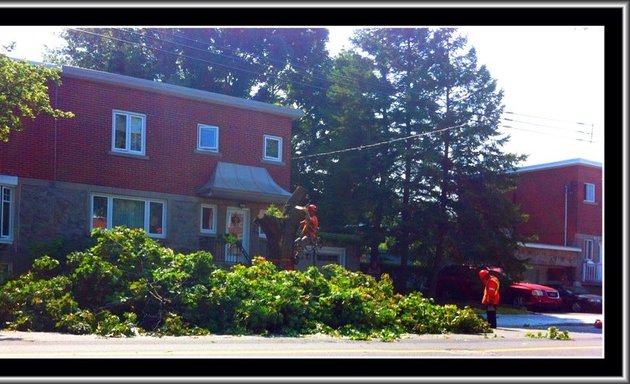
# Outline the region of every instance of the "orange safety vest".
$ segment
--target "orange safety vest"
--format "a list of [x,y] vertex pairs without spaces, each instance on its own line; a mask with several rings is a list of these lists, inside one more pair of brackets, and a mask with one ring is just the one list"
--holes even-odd
[[482,300],[482,304],[487,305],[498,305],[500,297],[499,290],[500,285],[499,281],[497,277],[492,275],[485,281],[484,294]]

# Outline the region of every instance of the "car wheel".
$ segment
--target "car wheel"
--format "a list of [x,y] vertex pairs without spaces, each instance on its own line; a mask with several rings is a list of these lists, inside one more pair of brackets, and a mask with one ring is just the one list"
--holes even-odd
[[579,302],[575,302],[574,304],[573,302],[571,309],[575,312],[580,312],[582,311],[582,307]]
[[525,307],[524,298],[521,296],[515,296],[514,298],[513,296],[512,302],[513,306],[520,308],[521,308]]

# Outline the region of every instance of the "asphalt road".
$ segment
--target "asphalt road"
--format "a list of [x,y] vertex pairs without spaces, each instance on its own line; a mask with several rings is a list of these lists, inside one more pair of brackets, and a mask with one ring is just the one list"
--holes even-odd
[[[596,319],[602,319],[602,315],[574,314],[530,314],[526,315],[501,315],[497,316],[498,328],[491,334],[404,335],[399,341],[385,342],[379,340],[359,341],[320,335],[309,335],[302,337],[275,337],[215,335],[182,337],[159,337],[139,336],[128,338],[109,338],[92,335],[72,335],[68,334],[0,331],[0,358],[199,358],[333,358],[366,357],[389,358],[481,357],[490,356],[515,357],[603,357],[602,329],[595,328],[593,324]],[[550,326],[555,326],[561,331],[568,330],[571,340],[555,340],[537,336],[539,331],[544,336]]]

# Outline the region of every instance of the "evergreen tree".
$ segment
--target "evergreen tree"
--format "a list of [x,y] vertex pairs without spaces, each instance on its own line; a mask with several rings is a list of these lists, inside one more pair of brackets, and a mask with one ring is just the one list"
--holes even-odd
[[[498,124],[503,107],[501,101],[503,96],[485,66],[478,67],[475,50],[467,47],[466,39],[450,28],[377,29],[364,30],[355,36],[354,43],[373,60],[373,66],[379,77],[388,79],[395,91],[391,96],[389,112],[391,131],[407,137],[417,135],[415,139],[406,140],[397,158],[395,178],[400,182],[396,189],[400,203],[400,217],[397,240],[402,266],[398,289],[405,289],[408,255],[413,256],[429,267],[432,272],[429,279],[430,293],[434,293],[436,272],[447,262],[464,259],[476,263],[495,262],[514,271],[522,268],[522,263],[514,259],[513,252],[519,240],[513,229],[522,218],[501,196],[513,183],[508,173],[525,157],[501,152],[501,146],[509,139],[500,135]],[[464,231],[476,222],[483,222],[484,237]],[[480,242],[475,251],[469,250],[472,242]]]

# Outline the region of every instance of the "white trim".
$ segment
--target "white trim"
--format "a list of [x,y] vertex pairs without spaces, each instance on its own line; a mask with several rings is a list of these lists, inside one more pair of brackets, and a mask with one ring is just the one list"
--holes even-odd
[[[197,131],[198,135],[197,146],[197,150],[207,152],[211,152],[215,153],[219,151],[219,127],[215,125],[212,125],[200,123],[197,126],[198,130]],[[215,147],[203,147],[201,144],[201,131],[205,128],[214,129],[216,133],[216,138]]]
[[[201,204],[200,209],[200,233],[205,234],[216,234],[217,232],[217,218],[218,212],[217,205],[211,204]],[[204,229],[203,226],[203,212],[204,208],[212,209],[213,211],[212,224],[212,229]]]
[[[144,156],[146,152],[146,115],[140,113],[115,109],[112,109],[112,127],[111,152],[133,155]],[[139,151],[131,149],[131,125],[130,121],[132,117],[142,118],[142,127],[141,150]],[[126,115],[126,136],[125,149],[117,148],[116,145],[116,115]]]
[[[244,250],[248,253],[250,252],[249,246],[250,234],[250,212],[249,208],[227,207],[226,214],[225,233],[229,235],[231,220],[233,214],[242,214],[241,231],[241,236],[240,240]],[[230,254],[230,247],[227,243],[225,246],[225,262],[230,263],[245,263],[246,261],[244,255],[234,255]]]
[[[591,203],[595,203],[596,187],[594,183],[589,183],[585,182],[584,185],[584,202]],[[591,199],[588,198],[591,197]]]
[[593,239],[584,239],[584,258],[585,260],[589,260],[594,262],[594,244],[595,246]]
[[18,182],[18,177],[16,176],[0,175],[0,184],[10,186],[17,186]]
[[576,252],[582,252],[581,248],[574,247],[560,246],[546,244],[536,243],[521,243],[521,245],[527,248],[534,248],[543,249],[558,250]]
[[346,249],[342,247],[336,247],[324,246],[318,251],[318,255],[331,255],[338,256],[338,264],[344,267],[346,266]]
[[[263,144],[263,160],[275,162],[282,162],[283,141],[282,137],[269,135],[264,135]],[[267,155],[267,140],[273,140],[277,142],[278,144],[278,157],[272,157]]]
[[514,172],[523,172],[539,170],[578,165],[582,165],[587,166],[598,168],[602,168],[602,163],[597,162],[579,158],[575,158],[577,159],[572,159],[555,162],[541,164],[522,167],[515,170]]
[[2,228],[0,226],[0,243],[5,244],[11,244],[14,238],[15,224],[14,213],[15,215],[15,207],[17,203],[16,198],[16,194],[15,190],[14,185],[9,186],[5,184],[0,184],[0,214],[3,214],[0,217],[0,222],[2,221],[4,215],[2,211],[5,202],[4,199],[4,191],[5,189],[9,191],[8,223],[6,223],[8,231],[8,235],[4,236],[1,231]]
[[[110,229],[113,227],[113,199],[140,201],[145,204],[144,215],[144,227],[141,229],[144,229],[149,237],[156,238],[166,238],[167,228],[167,204],[165,200],[136,197],[96,193],[92,193],[90,196],[90,210],[89,214],[90,230],[94,229],[93,225],[94,205],[94,197],[100,197],[107,198],[107,218],[106,216],[107,223],[106,227]],[[162,229],[161,233],[149,233],[150,221],[150,213],[151,203],[162,204]]]

